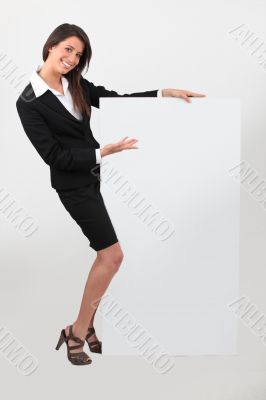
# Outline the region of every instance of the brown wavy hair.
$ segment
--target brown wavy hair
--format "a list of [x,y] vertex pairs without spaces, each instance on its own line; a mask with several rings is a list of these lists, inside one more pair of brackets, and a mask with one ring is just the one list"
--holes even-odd
[[80,80],[81,74],[84,68],[87,67],[85,72],[87,72],[92,55],[92,51],[89,39],[86,33],[78,26],[73,24],[65,23],[55,28],[46,41],[43,47],[43,53],[42,51],[43,61],[46,61],[49,55],[49,48],[68,38],[68,37],[75,36],[81,40],[84,44],[84,50],[82,55],[80,58],[79,63],[74,69],[63,75],[68,79],[69,85],[69,90],[72,96],[74,109],[76,110],[78,109],[82,112],[89,116],[91,115],[91,109],[90,105],[86,101],[82,88],[80,84]]

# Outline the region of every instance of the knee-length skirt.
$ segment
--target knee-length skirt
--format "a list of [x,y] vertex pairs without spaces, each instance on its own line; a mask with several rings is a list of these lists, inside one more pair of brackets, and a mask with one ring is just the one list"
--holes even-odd
[[115,230],[110,218],[100,190],[100,181],[77,188],[71,189],[55,189],[62,203],[67,211],[80,227],[85,236],[89,239],[90,245],[95,251],[101,250],[119,241],[118,240]]

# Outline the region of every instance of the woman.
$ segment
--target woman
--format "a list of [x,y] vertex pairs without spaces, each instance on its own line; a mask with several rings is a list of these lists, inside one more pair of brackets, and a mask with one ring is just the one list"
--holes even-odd
[[[86,65],[88,70],[92,52],[89,40],[85,32],[78,26],[66,23],[57,27],[48,38],[43,48],[43,65],[34,70],[30,81],[17,100],[16,106],[23,127],[29,139],[44,161],[50,166],[51,182],[65,208],[80,227],[90,242],[90,246],[98,253],[89,273],[80,307],[79,313],[74,323],[65,327],[61,332],[56,349],[59,349],[62,343],[66,342],[68,359],[73,365],[89,365],[93,360],[82,350],[86,339],[91,352],[102,353],[102,346],[95,333],[93,322],[99,301],[94,301],[101,298],[121,265],[123,253],[100,191],[100,165],[102,157],[125,150],[136,149],[137,139],[125,137],[116,143],[107,145],[101,148],[93,136],[90,127],[91,106],[99,108],[99,97],[156,97],[160,91],[156,90],[121,95],[114,91],[107,90],[102,86],[96,86],[84,78],[81,74]],[[164,97],[179,97],[190,103],[189,97],[204,97],[204,95],[178,89],[163,89],[160,94]]]

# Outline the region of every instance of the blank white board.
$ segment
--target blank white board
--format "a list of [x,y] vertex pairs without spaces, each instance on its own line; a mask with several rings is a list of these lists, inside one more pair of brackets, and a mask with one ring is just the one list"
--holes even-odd
[[138,149],[119,152],[102,158],[101,191],[124,253],[124,259],[119,271],[111,283],[99,309],[103,323],[103,353],[121,355],[140,354],[140,346],[132,338],[134,327],[142,328],[143,338],[148,336],[172,355],[212,355],[237,354],[237,320],[228,305],[238,298],[240,187],[228,170],[240,163],[240,103],[238,98],[206,98],[193,98],[190,104],[178,98],[100,98],[100,135],[101,147],[109,143],[114,143],[126,136],[138,138]]

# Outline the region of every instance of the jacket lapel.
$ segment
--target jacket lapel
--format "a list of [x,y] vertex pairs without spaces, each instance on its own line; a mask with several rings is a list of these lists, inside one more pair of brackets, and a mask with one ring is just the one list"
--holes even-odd
[[69,112],[55,95],[49,90],[48,89],[45,93],[38,97],[39,101],[40,101],[48,107],[52,109],[67,118],[73,121],[73,120],[81,124],[85,122],[85,118],[84,113],[82,113],[83,119],[79,120],[75,117]]

